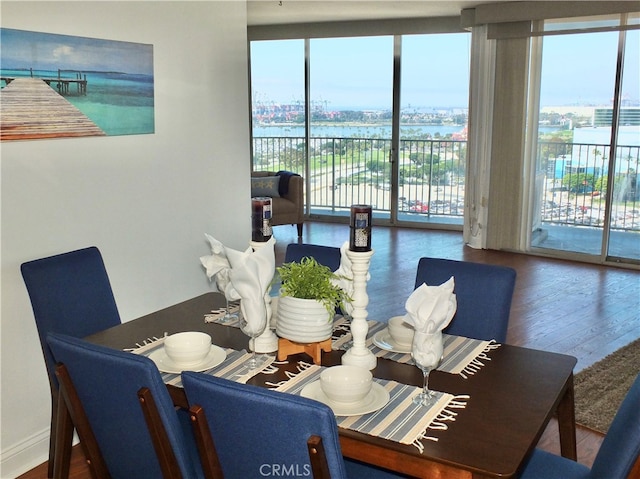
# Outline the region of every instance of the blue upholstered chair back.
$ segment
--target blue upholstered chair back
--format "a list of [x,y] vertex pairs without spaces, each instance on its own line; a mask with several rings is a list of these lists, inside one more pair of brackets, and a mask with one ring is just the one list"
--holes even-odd
[[627,477],[640,454],[640,373],[633,384],[619,408],[594,461],[591,471],[590,478],[594,479],[623,478]]
[[96,246],[23,263],[20,268],[31,302],[42,349],[52,387],[58,388],[55,376],[55,365],[46,340],[48,332],[54,332],[76,337],[83,337],[119,324],[121,321],[103,260],[99,251]]
[[490,340],[494,339],[498,342],[505,342],[513,293],[515,284],[516,274],[514,269],[507,267],[469,262],[424,257],[419,260],[415,284],[416,288],[425,283],[432,286],[440,285],[454,275],[455,281],[455,291],[457,299],[457,311],[451,323],[444,331],[449,334],[485,340]]
[[[190,405],[199,405],[204,409],[225,478],[251,478],[277,476],[275,467],[280,468],[280,477],[311,477],[310,462],[307,447],[307,441],[311,435],[319,435],[322,439],[332,479],[346,478],[344,462],[342,458],[335,417],[329,407],[313,400],[249,385],[241,384],[199,373],[182,372],[183,385]],[[289,473],[283,474],[284,468]]]
[[569,459],[548,452],[540,449],[535,449],[532,455],[524,467],[521,475],[521,479],[624,479],[631,478],[630,474],[640,454],[640,375],[638,375],[618,410],[597,454],[591,469],[584,465]]
[[298,262],[305,257],[312,257],[319,263],[328,267],[333,271],[337,270],[340,266],[341,254],[340,248],[320,245],[291,243],[287,246],[284,263],[293,262]]
[[64,364],[69,373],[112,478],[117,479],[145,478],[154,479],[162,478],[162,474],[148,429],[137,395],[138,390],[145,387],[151,391],[184,478],[197,478],[203,476],[194,440],[190,430],[189,417],[185,411],[177,412],[155,364],[145,357],[96,345],[68,336],[50,333],[47,340],[56,362]]

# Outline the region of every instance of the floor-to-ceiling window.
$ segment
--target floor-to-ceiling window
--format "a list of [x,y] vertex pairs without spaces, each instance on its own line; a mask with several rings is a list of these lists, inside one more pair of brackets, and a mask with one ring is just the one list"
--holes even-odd
[[533,39],[533,54],[539,60],[540,68],[532,70],[532,86],[539,89],[539,100],[536,125],[530,125],[537,130],[536,147],[536,173],[532,187],[534,192],[531,245],[534,250],[563,252],[626,261],[640,261],[640,193],[637,187],[637,173],[640,166],[640,102],[639,35],[637,30],[625,30],[626,26],[637,24],[637,15],[610,16],[545,22],[542,37]]
[[399,222],[429,222],[462,224],[464,203],[468,121],[469,87],[470,36],[467,32],[454,34],[406,35],[401,37],[400,114],[400,145],[398,159],[399,169],[398,173],[399,199],[397,207]]
[[313,216],[347,217],[351,204],[365,203],[373,205],[375,220],[395,224],[443,224],[461,227],[463,219],[468,109],[470,34],[451,21],[446,28],[423,34],[383,34],[346,37],[323,36],[289,40],[254,40],[250,42],[251,68],[253,169],[290,170],[306,175],[306,210]]
[[305,172],[306,157],[304,140],[306,115],[305,108],[305,77],[304,73],[305,49],[304,40],[276,40],[272,41],[251,42],[251,59],[252,133],[253,170],[289,170],[301,174]]
[[310,201],[311,211],[317,214],[345,214],[351,204],[371,204],[378,218],[387,218],[390,209],[388,152],[390,148],[393,77],[393,37],[389,36],[311,39],[309,59],[310,129]]

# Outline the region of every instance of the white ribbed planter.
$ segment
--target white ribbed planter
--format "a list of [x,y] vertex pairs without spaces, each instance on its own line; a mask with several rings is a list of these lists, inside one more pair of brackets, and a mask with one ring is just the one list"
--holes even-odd
[[278,301],[276,328],[276,332],[278,336],[295,342],[304,343],[320,342],[330,338],[332,334],[333,324],[332,318],[322,303],[316,300],[295,298],[287,296],[281,296]]

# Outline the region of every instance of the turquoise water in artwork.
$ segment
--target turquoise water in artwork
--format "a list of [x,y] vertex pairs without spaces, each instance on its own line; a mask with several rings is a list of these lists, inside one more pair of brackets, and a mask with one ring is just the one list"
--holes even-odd
[[[154,134],[155,125],[154,112],[154,79],[152,75],[120,73],[116,72],[82,72],[82,79],[87,79],[87,88],[86,95],[79,94],[74,84],[70,84],[69,93],[63,96],[88,117],[108,135]],[[9,70],[1,69],[0,76],[13,78],[31,76],[31,72],[27,70]],[[33,77],[46,78],[57,78],[58,71],[33,70]],[[63,78],[74,79],[75,75],[70,72],[64,72]],[[55,89],[55,82],[50,85]]]

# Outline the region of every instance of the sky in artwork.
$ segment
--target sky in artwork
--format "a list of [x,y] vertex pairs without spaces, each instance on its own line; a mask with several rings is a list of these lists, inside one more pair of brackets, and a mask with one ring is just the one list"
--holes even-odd
[[17,69],[52,70],[63,69],[85,71],[116,72],[134,74],[153,75],[153,46],[145,44],[36,32],[2,28],[0,32],[0,64],[3,69]]

